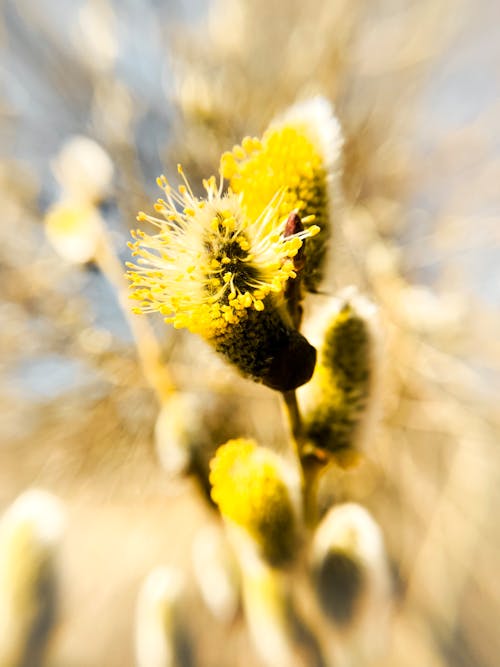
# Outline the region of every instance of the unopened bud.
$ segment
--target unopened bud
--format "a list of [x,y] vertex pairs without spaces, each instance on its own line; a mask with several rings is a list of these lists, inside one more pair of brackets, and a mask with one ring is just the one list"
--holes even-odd
[[348,292],[345,296],[329,301],[317,320],[310,323],[312,339],[318,339],[319,355],[318,362],[311,382],[299,392],[300,403],[303,410],[307,436],[317,448],[333,454],[358,446],[366,432],[367,417],[373,415],[375,379],[377,368],[377,333],[374,319],[375,307],[359,295]]
[[[377,664],[386,646],[392,601],[390,576],[381,530],[366,509],[354,503],[347,503],[333,508],[328,512],[319,525],[313,540],[312,551],[313,579],[319,602],[326,615],[333,623],[336,631],[331,638],[334,664]],[[349,656],[345,663],[341,656]]]
[[65,195],[74,200],[90,204],[99,202],[109,191],[113,175],[113,164],[108,154],[98,143],[91,139],[83,136],[76,136],[69,139],[62,148],[53,165],[53,171],[63,190]]
[[186,663],[184,652],[187,651],[180,614],[180,610],[184,587],[184,579],[180,572],[172,568],[164,567],[158,567],[149,574],[143,584],[138,597],[136,612],[135,641],[136,663],[137,667],[180,667]]
[[283,460],[267,448],[258,446],[254,441],[242,439],[234,439],[219,447],[211,464],[210,480],[212,485],[212,498],[218,506],[224,518],[244,529],[253,539],[263,557],[274,565],[283,565],[293,558],[298,536],[297,515],[295,505],[295,491],[293,487],[295,479]]
[[92,260],[95,256],[100,238],[102,221],[98,211],[92,206],[86,203],[81,203],[77,201],[63,201],[52,206],[48,211],[45,218],[45,228],[47,237],[58,254],[67,261],[76,264],[83,264]]
[[39,490],[31,490],[24,493],[7,509],[0,522],[0,664],[4,667],[14,667],[27,664],[41,664],[48,633],[54,620],[55,608],[55,584],[54,561],[64,526],[64,510],[60,501],[49,493]]

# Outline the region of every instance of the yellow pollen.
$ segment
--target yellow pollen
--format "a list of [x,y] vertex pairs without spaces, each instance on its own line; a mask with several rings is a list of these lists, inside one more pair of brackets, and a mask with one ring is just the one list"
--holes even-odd
[[[136,260],[127,264],[129,281],[133,290],[132,298],[136,301],[135,312],[160,312],[166,321],[178,328],[186,328],[208,339],[231,333],[231,327],[238,322],[250,308],[260,311],[274,306],[274,298],[285,290],[287,281],[295,276],[292,257],[312,233],[306,230],[288,237],[283,236],[282,231],[287,218],[280,193],[273,193],[270,203],[264,205],[251,217],[238,192],[221,195],[214,177],[203,181],[208,197],[201,201],[195,197],[182,169],[178,170],[185,182],[178,187],[179,194],[167,192],[167,201],[158,198],[154,208],[164,219],[151,217],[142,212],[137,215],[140,222],[151,222],[155,231],[151,234],[134,229],[129,247]],[[259,155],[262,147],[258,140],[245,139],[241,150],[245,154]],[[165,176],[160,176],[156,181],[165,190],[168,186]],[[241,252],[237,260],[233,257],[235,243]]]

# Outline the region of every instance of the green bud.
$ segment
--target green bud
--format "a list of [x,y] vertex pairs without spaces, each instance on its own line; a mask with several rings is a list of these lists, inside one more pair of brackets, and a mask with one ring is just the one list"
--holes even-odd
[[319,329],[322,336],[318,363],[312,379],[300,395],[303,406],[306,432],[308,437],[314,446],[332,453],[354,447],[358,442],[362,424],[365,420],[374,382],[374,333],[372,323],[374,308],[358,297],[350,297],[327,305],[323,314],[323,322]]

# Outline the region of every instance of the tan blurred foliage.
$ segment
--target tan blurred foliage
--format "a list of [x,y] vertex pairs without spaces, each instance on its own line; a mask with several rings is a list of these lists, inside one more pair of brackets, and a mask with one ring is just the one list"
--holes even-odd
[[[140,582],[154,565],[185,566],[197,528],[213,519],[188,480],[173,480],[158,464],[152,438],[159,405],[141,370],[131,332],[99,262],[73,265],[58,257],[45,236],[42,219],[72,175],[56,155],[75,133],[95,139],[111,157],[115,175],[108,191],[96,195],[111,247],[125,260],[128,232],[140,207],[150,211],[155,177],[161,170],[173,176],[180,161],[193,182],[216,171],[219,154],[247,134],[260,133],[274,113],[301,97],[321,92],[333,101],[346,136],[343,226],[334,231],[333,284],[324,287],[328,293],[353,283],[379,303],[384,328],[386,361],[381,385],[382,421],[367,446],[367,459],[358,469],[331,474],[324,484],[324,500],[359,500],[374,513],[385,536],[397,584],[398,612],[388,667],[496,667],[500,650],[497,628],[499,588],[496,572],[500,534],[497,523],[500,362],[499,200],[500,150],[498,138],[500,51],[494,31],[500,17],[496,3],[442,0],[331,1],[216,0],[212,3],[124,3],[99,0],[28,3],[7,0],[0,15],[7,79],[1,110],[4,152],[0,164],[2,215],[0,251],[1,298],[0,303],[0,503],[3,508],[28,486],[44,487],[66,501],[69,527],[61,549],[61,618],[50,643],[48,666],[131,665],[134,605]],[[161,356],[179,386],[196,393],[213,408],[214,432],[221,413],[231,435],[250,435],[279,449],[284,447],[284,431],[276,399],[270,391],[240,380],[189,335],[172,331],[153,320]],[[240,621],[236,621],[222,657],[219,645],[226,632],[200,610],[194,587],[188,594],[199,618],[190,627],[200,665],[254,665]]]

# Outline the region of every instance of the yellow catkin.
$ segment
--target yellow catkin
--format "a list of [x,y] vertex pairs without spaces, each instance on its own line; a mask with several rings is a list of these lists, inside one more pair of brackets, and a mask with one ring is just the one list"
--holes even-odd
[[281,462],[275,454],[266,448],[258,446],[254,441],[240,438],[229,441],[218,449],[211,463],[210,481],[212,485],[212,498],[219,508],[223,516],[247,531],[254,539],[265,557],[274,564],[279,564],[291,559],[296,538],[296,521],[288,487],[283,478]]
[[326,245],[331,233],[332,182],[337,175],[341,140],[338,124],[327,101],[317,98],[291,108],[284,116],[271,124],[260,140],[246,136],[240,144],[222,156],[220,166],[222,175],[228,180],[233,191],[240,194],[249,217],[255,216],[273,197],[277,191],[283,191],[279,213],[284,216],[295,210],[301,217],[307,229],[310,215],[320,230],[318,236],[306,245],[307,259],[304,272],[304,283],[308,289],[315,290],[321,278]]
[[210,340],[220,337],[233,325],[241,321],[249,310],[262,311],[265,307],[267,295],[283,293],[288,280],[295,277],[293,259],[305,239],[319,233],[319,228],[313,225],[291,236],[284,236],[283,232],[286,219],[280,217],[282,194],[278,194],[251,217],[241,204],[241,197],[233,193],[221,195],[214,178],[204,181],[208,197],[202,200],[195,197],[181,169],[185,183],[176,193],[163,176],[158,181],[165,194],[156,207],[162,218],[157,218],[140,212],[138,219],[152,224],[157,229],[153,235],[138,229],[132,232],[133,241],[129,244],[136,261],[128,263],[128,275],[132,289],[131,298],[137,301],[135,312],[160,312],[175,328],[185,328]]

